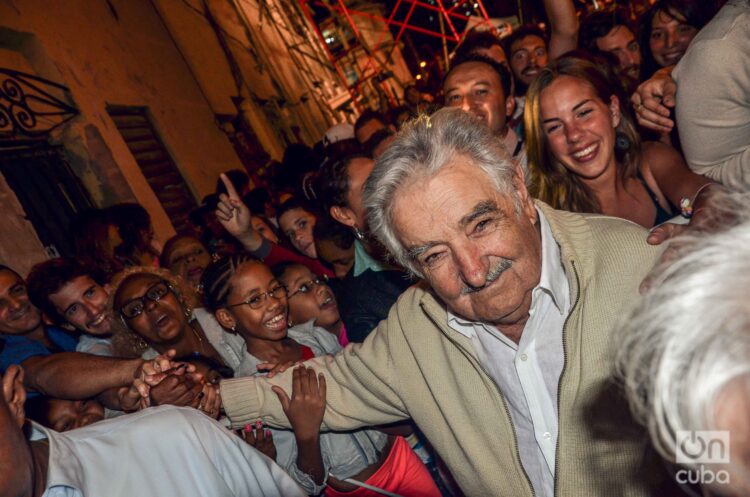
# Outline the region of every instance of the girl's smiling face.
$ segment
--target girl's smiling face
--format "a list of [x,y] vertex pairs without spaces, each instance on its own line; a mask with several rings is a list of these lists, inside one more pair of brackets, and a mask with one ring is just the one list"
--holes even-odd
[[246,341],[255,340],[263,340],[276,341],[286,338],[288,326],[287,315],[287,303],[286,290],[265,265],[259,262],[249,261],[239,266],[230,280],[230,291],[227,298],[225,307],[217,317],[223,326],[230,328],[234,326],[236,330]]

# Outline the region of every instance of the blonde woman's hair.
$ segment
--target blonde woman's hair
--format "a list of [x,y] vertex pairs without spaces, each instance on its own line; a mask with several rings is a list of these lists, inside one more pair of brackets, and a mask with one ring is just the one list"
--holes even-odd
[[542,69],[527,91],[524,114],[524,122],[529,169],[531,178],[530,194],[555,208],[575,212],[600,212],[600,206],[593,193],[578,176],[567,170],[564,165],[555,159],[547,143],[541,116],[540,94],[559,77],[567,76],[579,79],[591,85],[599,99],[608,105],[612,95],[619,96],[620,121],[616,129],[615,153],[618,165],[618,174],[622,180],[636,176],[638,172],[641,147],[641,141],[630,114],[623,106],[623,97],[619,94],[617,83],[595,64],[581,56],[569,55],[564,56]]

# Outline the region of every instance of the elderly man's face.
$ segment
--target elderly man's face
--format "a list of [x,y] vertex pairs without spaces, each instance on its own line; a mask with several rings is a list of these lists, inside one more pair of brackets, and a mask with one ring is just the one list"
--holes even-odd
[[536,225],[538,217],[521,179],[517,178],[516,185],[522,208],[520,214],[516,213],[512,197],[499,193],[483,171],[461,156],[456,156],[450,165],[431,178],[416,178],[402,187],[395,197],[393,219],[397,237],[408,251],[433,289],[452,311],[468,319],[502,326],[522,324],[526,321],[531,302],[531,292],[538,283],[541,269],[541,241]]

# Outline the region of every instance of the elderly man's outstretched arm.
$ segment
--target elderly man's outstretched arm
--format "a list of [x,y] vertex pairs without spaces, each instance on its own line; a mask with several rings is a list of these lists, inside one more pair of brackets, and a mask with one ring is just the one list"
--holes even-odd
[[[352,344],[335,356],[322,356],[306,361],[306,365],[325,375],[327,387],[327,405],[323,426],[335,430],[350,430],[365,426],[386,424],[410,418],[398,393],[400,380],[391,359],[390,348],[395,337],[388,335],[388,321],[396,318],[393,309],[388,319],[381,322],[377,329],[361,344]],[[225,411],[234,426],[239,427],[261,418],[270,425],[278,427],[290,427],[277,396],[272,390],[272,385],[279,385],[291,396],[292,368],[270,379],[263,377],[248,377],[222,381],[221,394]]]

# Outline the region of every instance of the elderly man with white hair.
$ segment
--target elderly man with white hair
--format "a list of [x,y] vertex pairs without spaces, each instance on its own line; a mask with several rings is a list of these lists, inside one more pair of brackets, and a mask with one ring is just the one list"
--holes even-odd
[[[424,281],[405,292],[377,328],[362,344],[350,345],[337,356],[312,359],[307,364],[326,374],[327,406],[323,429],[347,430],[412,418],[447,464],[466,496],[625,496],[668,495],[662,468],[647,455],[646,433],[632,421],[624,399],[613,383],[615,353],[612,332],[615,319],[637,299],[639,283],[658,258],[660,249],[645,244],[646,231],[633,223],[613,218],[556,211],[530,198],[521,173],[497,138],[474,117],[457,109],[445,109],[407,125],[377,162],[364,190],[370,228],[397,261]],[[272,386],[290,391],[291,370],[272,378],[244,378],[222,382],[223,407],[235,426],[261,417],[273,426],[289,426]]]
[[678,464],[674,471],[677,482],[704,485],[717,495],[750,496],[750,328],[750,306],[747,293],[750,286],[750,196],[734,194],[717,198],[718,210],[746,220],[723,232],[687,236],[675,240],[679,245],[671,261],[659,267],[650,281],[650,289],[636,308],[623,319],[618,334],[622,337],[618,362],[631,406],[638,419],[648,427],[655,446],[668,462]]

